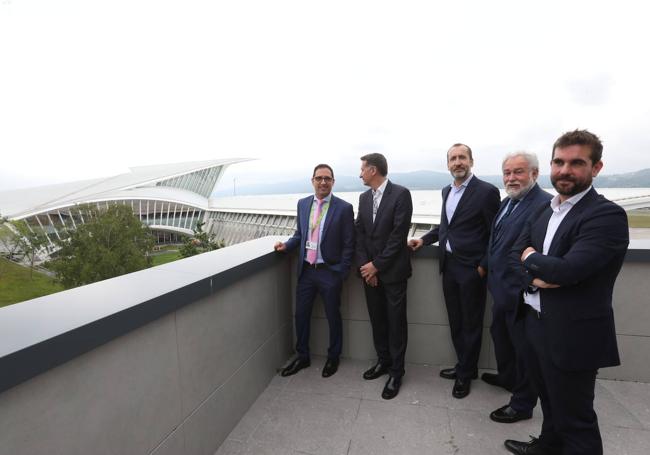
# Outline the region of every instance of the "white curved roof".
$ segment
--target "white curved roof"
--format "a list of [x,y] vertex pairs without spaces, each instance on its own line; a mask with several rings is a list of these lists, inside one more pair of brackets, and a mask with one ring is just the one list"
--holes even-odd
[[208,208],[208,199],[190,191],[175,188],[148,186],[164,180],[214,167],[224,167],[251,159],[245,158],[225,159],[134,167],[130,168],[130,172],[110,177],[93,179],[24,189],[0,192],[0,214],[15,219],[23,218],[34,214],[72,205],[98,201],[117,199],[139,199],[150,198],[182,203],[203,208]]
[[[210,200],[210,209],[222,212],[253,213],[258,214],[291,215],[295,216],[297,201],[301,198],[309,195],[309,193],[295,194],[220,197]],[[415,190],[411,192],[413,204],[413,211],[412,222],[420,224],[439,224],[442,204],[441,190]],[[598,192],[627,210],[650,207],[650,188],[595,188]],[[361,192],[334,192],[335,195],[351,203],[356,210]],[[501,198],[506,197],[505,190],[501,189]],[[545,189],[552,194],[555,194],[555,189]]]

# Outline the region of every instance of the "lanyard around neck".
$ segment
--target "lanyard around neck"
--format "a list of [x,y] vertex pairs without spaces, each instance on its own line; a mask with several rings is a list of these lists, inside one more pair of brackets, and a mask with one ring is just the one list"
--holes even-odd
[[320,224],[327,211],[329,207],[329,202],[331,201],[326,201],[321,209],[321,212],[316,222],[313,222],[314,205],[312,204],[309,220],[310,218],[310,231],[312,231],[317,228]]

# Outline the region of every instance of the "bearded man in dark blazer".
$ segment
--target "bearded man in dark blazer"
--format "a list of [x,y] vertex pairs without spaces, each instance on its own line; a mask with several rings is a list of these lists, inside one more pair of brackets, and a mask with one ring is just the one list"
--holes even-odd
[[517,317],[523,319],[527,343],[526,362],[539,392],[543,416],[541,435],[528,442],[505,440],[505,446],[511,453],[522,454],[603,455],[603,446],[593,402],[598,368],[620,365],[615,329],[612,301],[614,284],[623,262],[629,241],[627,217],[623,209],[597,193],[592,186],[592,181],[602,169],[602,143],[598,137],[585,129],[564,133],[552,146],[551,181],[559,194],[532,214],[511,252],[511,266],[522,268],[522,298],[517,309]]
[[508,154],[504,159],[502,165],[503,182],[508,196],[503,200],[492,227],[488,249],[488,255],[485,267],[488,271],[488,288],[493,298],[492,319],[490,330],[494,346],[498,373],[483,373],[481,379],[489,384],[501,387],[512,392],[509,402],[490,414],[491,420],[502,423],[510,423],[531,418],[533,409],[537,402],[537,393],[531,383],[525,363],[523,352],[525,343],[522,324],[517,323],[514,316],[519,297],[520,282],[515,271],[509,267],[509,256],[513,244],[520,234],[529,215],[542,204],[548,204],[553,195],[541,189],[536,182],[539,172],[539,163],[536,155],[524,151]]
[[409,190],[387,180],[388,165],[384,156],[377,153],[361,156],[361,170],[360,177],[365,185],[372,188],[360,195],[358,213],[355,223],[356,231],[356,244],[355,251],[356,261],[363,283],[372,330],[374,346],[378,357],[377,363],[363,374],[364,379],[371,380],[388,373],[389,377],[382,392],[382,399],[392,399],[398,394],[405,371],[404,366],[407,343],[407,322],[406,315],[407,293],[407,280],[411,275],[410,252],[406,243],[411,224],[412,202]]
[[491,224],[500,204],[499,190],[494,186],[479,179],[471,173],[473,162],[472,151],[468,145],[457,143],[447,151],[447,165],[454,182],[442,189],[443,202],[440,225],[419,238],[410,240],[409,245],[413,250],[440,241],[440,270],[442,274],[443,290],[449,321],[452,341],[458,360],[454,368],[442,369],[440,377],[455,380],[451,396],[462,399],[470,393],[471,380],[477,376],[486,298],[486,269],[480,264],[485,263]]

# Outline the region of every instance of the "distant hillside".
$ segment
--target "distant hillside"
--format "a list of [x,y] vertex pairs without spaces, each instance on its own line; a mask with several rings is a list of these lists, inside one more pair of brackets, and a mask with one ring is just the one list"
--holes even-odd
[[[431,190],[440,189],[449,184],[451,178],[449,173],[424,170],[404,173],[390,173],[391,181],[407,187],[412,190]],[[237,186],[237,195],[275,194],[306,193],[313,191],[312,185],[302,179],[282,182]],[[598,175],[595,186],[605,188],[625,188],[650,187],[650,169],[645,169],[629,173],[608,175]],[[335,192],[361,191],[366,190],[358,176],[336,176]],[[498,175],[481,175],[480,178],[493,184],[503,189],[502,177]],[[551,187],[549,175],[541,175],[538,181],[542,187]],[[216,191],[215,196],[232,196],[232,189]]]

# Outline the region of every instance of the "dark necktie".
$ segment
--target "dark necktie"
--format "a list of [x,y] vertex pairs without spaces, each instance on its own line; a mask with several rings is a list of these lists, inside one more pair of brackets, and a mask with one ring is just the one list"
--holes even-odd
[[494,237],[496,240],[496,238],[504,224],[504,222],[509,216],[516,206],[520,201],[517,199],[511,199],[507,207],[505,212],[498,222],[495,226],[495,233]]

